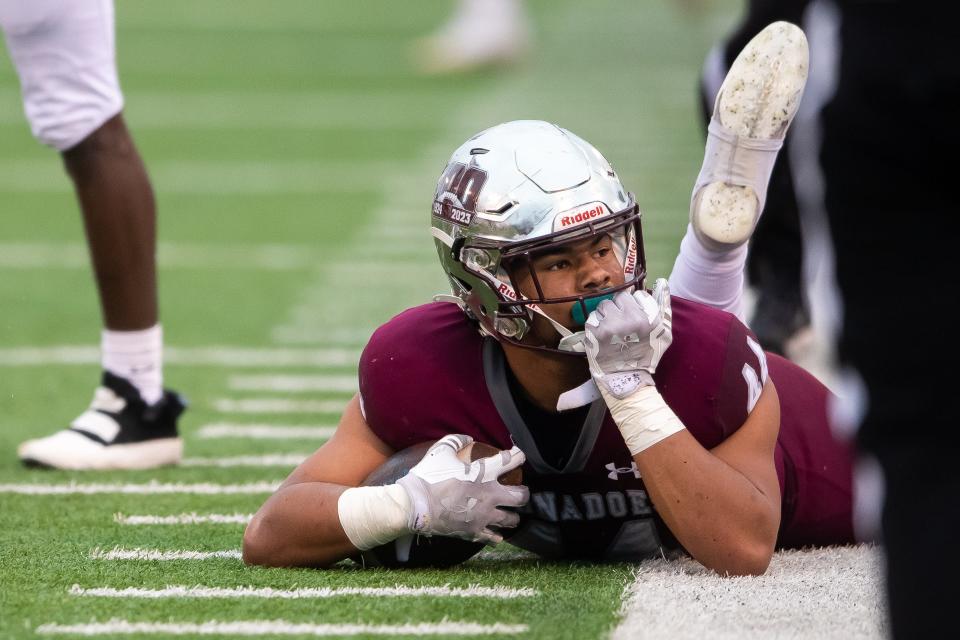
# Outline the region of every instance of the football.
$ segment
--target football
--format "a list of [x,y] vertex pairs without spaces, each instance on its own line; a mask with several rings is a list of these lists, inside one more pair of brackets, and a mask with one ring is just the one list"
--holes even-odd
[[[446,567],[462,563],[478,553],[485,545],[481,543],[443,536],[421,536],[410,534],[387,544],[362,552],[360,561],[366,566],[399,567]],[[393,483],[408,473],[423,457],[433,442],[424,442],[407,448],[396,453],[368,476],[362,484],[366,486],[379,486]],[[474,442],[459,452],[457,456],[466,462],[496,454],[499,450],[489,444]],[[504,484],[517,485],[522,484],[522,470],[517,468],[501,476],[499,481]]]

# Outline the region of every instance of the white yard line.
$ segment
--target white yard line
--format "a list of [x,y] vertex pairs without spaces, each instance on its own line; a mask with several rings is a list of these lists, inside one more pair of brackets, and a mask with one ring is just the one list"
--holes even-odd
[[75,584],[69,591],[69,595],[85,597],[162,599],[169,598],[248,598],[271,599],[320,599],[353,596],[384,598],[405,597],[434,597],[512,599],[539,596],[540,591],[530,588],[523,588],[471,586],[459,589],[448,585],[428,587],[411,587],[398,585],[393,587],[338,587],[304,588],[284,590],[267,587],[221,587],[170,585],[163,588],[151,589],[131,587],[119,589],[106,587],[94,588],[84,588]]
[[336,430],[336,426],[304,426],[290,425],[256,424],[216,423],[205,425],[198,430],[197,435],[200,439],[221,439],[236,438],[285,440],[290,439],[314,439],[319,440],[331,438]]
[[[370,180],[369,175],[379,175],[391,168],[390,164],[379,162],[272,161],[268,162],[232,161],[197,161],[179,160],[175,162],[150,163],[150,178],[159,193],[195,195],[317,194],[330,193],[369,193],[377,190],[378,186]],[[0,159],[0,191],[9,193],[20,192],[64,193],[72,191],[72,186],[61,165],[53,160]]]
[[[125,109],[131,114],[136,130],[170,130],[181,132],[198,128],[210,131],[220,131],[232,129],[279,130],[317,131],[347,129],[388,132],[433,129],[437,123],[434,110],[421,108],[425,101],[449,100],[449,91],[441,88],[411,88],[403,90],[395,88],[377,90],[366,88],[362,90],[268,91],[251,89],[197,91],[171,90],[127,92]],[[12,95],[16,90],[0,89],[0,124],[13,124],[25,126],[20,100]]]
[[[286,348],[251,348],[219,346],[188,348],[169,346],[164,349],[164,363],[170,365],[236,367],[277,367],[298,366],[311,367],[348,366],[355,367],[359,359],[359,348],[316,348],[308,349]],[[46,347],[17,347],[0,349],[0,366],[90,365],[100,363],[100,348],[92,346],[63,345]]]
[[229,377],[229,386],[231,390],[252,391],[295,392],[312,392],[314,391],[355,393],[358,389],[358,380],[356,375],[264,375],[258,376],[238,375]]
[[180,462],[180,466],[187,467],[210,467],[219,468],[242,467],[293,467],[304,461],[311,454],[307,453],[274,453],[276,454],[253,455],[215,458],[185,458]]
[[294,623],[281,620],[259,620],[224,622],[212,621],[200,623],[144,622],[135,622],[119,619],[113,619],[102,623],[95,622],[70,625],[50,623],[37,627],[36,633],[46,635],[57,635],[64,634],[89,636],[153,634],[182,635],[267,636],[271,635],[332,636],[376,635],[381,636],[409,636],[442,635],[451,636],[514,635],[528,632],[528,625],[499,623],[485,624],[467,621],[452,621],[446,620],[436,623],[411,623],[395,625]]
[[346,401],[338,400],[331,401],[325,400],[293,400],[282,398],[263,398],[241,399],[220,398],[214,400],[212,404],[215,410],[222,413],[259,414],[324,413],[340,414],[346,405]]
[[247,524],[254,515],[237,513],[229,514],[198,514],[194,512],[175,515],[160,516],[156,515],[127,515],[120,513],[114,514],[114,520],[117,524],[134,526],[155,525],[181,525],[204,524]]
[[[312,246],[295,244],[203,244],[159,243],[158,248],[158,264],[164,269],[256,270],[269,271],[302,271],[313,270],[326,264],[329,257]],[[59,243],[3,242],[0,246],[0,269],[90,269],[89,253],[86,244],[74,242]],[[354,261],[350,266],[352,272],[342,274],[344,278],[349,277],[351,283],[368,285],[382,281],[383,263],[385,259],[406,257],[416,249],[407,243],[394,241],[383,247],[365,246],[354,253]],[[413,278],[427,270],[416,263],[395,262],[390,266],[393,273]]]
[[166,550],[135,548],[129,549],[117,547],[107,551],[99,548],[92,549],[89,555],[90,559],[99,560],[165,561],[191,560],[230,559],[242,559],[242,553],[240,549],[230,550],[208,551],[178,550]]
[[[160,243],[158,247],[158,263],[161,268],[214,269],[246,269],[270,271],[308,270],[315,268],[324,258],[316,249],[305,245],[284,244],[236,245]],[[90,269],[89,252],[85,244],[75,242],[63,243],[12,243],[0,243],[0,268],[19,269],[45,268]]]
[[264,494],[274,492],[279,486],[281,481],[240,484],[225,484],[203,483],[196,484],[174,483],[163,483],[153,481],[141,484],[78,483],[54,484],[27,483],[23,484],[0,484],[0,494],[40,495],[75,495],[120,494],[144,495],[167,494],[215,495],[228,494]]

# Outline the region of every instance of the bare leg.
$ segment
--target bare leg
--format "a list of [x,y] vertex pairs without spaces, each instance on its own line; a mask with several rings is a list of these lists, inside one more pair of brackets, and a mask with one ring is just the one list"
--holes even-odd
[[73,180],[82,211],[106,329],[102,338],[104,375],[90,407],[66,428],[48,437],[27,441],[18,447],[18,455],[25,464],[66,469],[142,469],[177,463],[182,458],[182,441],[177,434],[176,422],[186,405],[176,393],[162,390],[162,335],[158,322],[156,276],[156,213],[153,192],[142,161],[119,113],[62,155],[67,172]]
[[157,325],[158,313],[156,275],[156,216],[154,195],[143,163],[120,113],[112,118],[77,145],[62,153],[65,168],[73,181],[82,211],[105,324],[109,330],[128,331],[145,329]]

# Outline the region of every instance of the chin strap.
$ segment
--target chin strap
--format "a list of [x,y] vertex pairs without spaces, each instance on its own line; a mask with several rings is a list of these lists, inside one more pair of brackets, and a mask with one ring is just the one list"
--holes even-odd
[[563,393],[558,397],[557,406],[557,411],[564,411],[588,405],[602,397],[599,389],[592,378],[578,386]]
[[[593,380],[589,379],[583,384],[560,395],[558,399],[557,410],[562,411],[581,407],[592,403],[601,397],[600,392]],[[558,333],[562,336],[558,344],[558,350],[574,353],[585,353],[585,334],[583,330],[574,332],[551,318],[535,305],[529,305],[528,309],[545,317]],[[461,309],[465,309],[467,306],[464,300],[458,296],[447,294],[437,294],[433,297],[433,301],[457,304]],[[487,272],[487,275],[500,285],[512,292],[511,288],[500,280]]]

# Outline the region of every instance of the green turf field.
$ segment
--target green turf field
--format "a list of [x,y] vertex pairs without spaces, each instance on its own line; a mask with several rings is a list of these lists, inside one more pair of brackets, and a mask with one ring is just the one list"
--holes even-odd
[[[728,1],[690,12],[699,2],[539,0],[530,4],[537,30],[535,54],[520,68],[449,79],[420,77],[407,62],[409,42],[440,23],[453,2],[169,0],[165,2],[121,1],[117,5],[119,67],[127,101],[126,116],[153,178],[160,212],[161,314],[168,346],[165,382],[188,396],[192,406],[182,421],[188,463],[179,468],[126,474],[25,471],[14,457],[18,442],[61,428],[85,407],[98,376],[99,312],[75,201],[56,154],[34,143],[22,114],[14,71],[5,55],[0,58],[0,531],[0,638],[34,637],[40,631],[64,635],[64,626],[116,620],[177,624],[281,620],[293,625],[368,624],[411,635],[453,636],[471,626],[412,627],[403,625],[474,622],[473,630],[536,638],[598,638],[615,627],[630,567],[547,564],[512,553],[483,555],[454,572],[248,569],[237,558],[243,522],[302,456],[316,448],[353,390],[356,358],[369,332],[391,315],[444,289],[427,228],[430,197],[449,153],[471,134],[498,122],[525,117],[553,120],[593,142],[611,161],[642,206],[650,275],[666,276],[685,225],[687,202],[702,152],[694,92],[698,67],[711,42],[733,21],[736,4]],[[88,590],[170,587],[270,587],[276,590],[359,587],[502,587],[525,589],[517,597],[339,594],[288,599],[256,597],[111,597]],[[130,524],[129,516],[175,516],[181,514],[233,516],[242,523]],[[114,559],[136,551],[228,552],[224,558],[164,560]],[[97,495],[33,495],[24,490],[106,484]],[[191,485],[222,492],[231,486],[247,493],[186,494]],[[119,493],[139,489],[156,482],[152,493]]]

